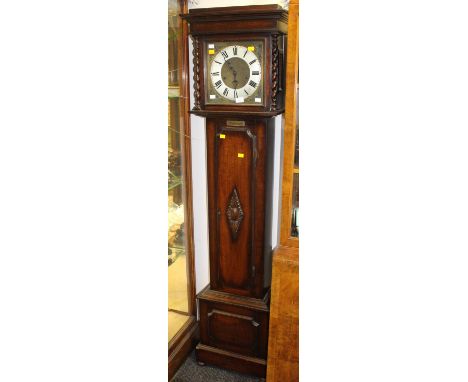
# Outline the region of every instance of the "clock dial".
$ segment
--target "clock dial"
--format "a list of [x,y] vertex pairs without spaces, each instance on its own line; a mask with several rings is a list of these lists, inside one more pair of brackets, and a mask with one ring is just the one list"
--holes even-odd
[[240,45],[232,45],[221,49],[214,57],[211,62],[210,71],[211,82],[218,95],[228,100],[238,103],[243,103],[245,99],[252,96],[257,93],[261,81],[262,69],[259,57],[254,53],[254,49],[249,49],[249,47]]

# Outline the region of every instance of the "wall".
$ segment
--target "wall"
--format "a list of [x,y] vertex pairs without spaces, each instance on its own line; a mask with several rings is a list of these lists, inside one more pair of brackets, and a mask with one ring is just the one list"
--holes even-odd
[[[205,120],[200,117],[191,115],[191,135],[192,157],[192,186],[193,198],[194,242],[195,260],[196,292],[199,293],[209,282],[209,258],[208,235],[208,219],[207,184],[206,161],[206,149]],[[193,47],[191,39],[189,37],[189,43],[190,81],[190,89],[193,89]],[[192,109],[194,104],[193,97],[193,93],[191,93],[190,106]]]
[[[197,116],[191,115],[191,128],[193,197],[194,239],[196,286],[196,292],[199,293],[205,286],[209,284],[209,257],[208,224],[207,180],[206,167],[206,152],[205,119]],[[274,180],[273,201],[274,207],[272,221],[272,234],[271,241],[273,249],[278,244],[278,233],[280,182],[281,139],[282,133],[282,116],[275,117],[275,142],[274,165]],[[275,1],[267,0],[263,1],[241,0],[236,1],[230,0],[195,0],[189,3],[189,9],[227,6],[256,5],[277,3],[285,7],[287,2],[283,1]],[[190,65],[190,89],[193,89],[193,48],[191,39],[189,37]],[[193,92],[191,92],[191,109],[193,106]]]

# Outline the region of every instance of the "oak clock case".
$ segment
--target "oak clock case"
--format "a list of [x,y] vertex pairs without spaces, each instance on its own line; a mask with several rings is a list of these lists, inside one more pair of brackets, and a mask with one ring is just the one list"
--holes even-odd
[[271,229],[273,176],[274,116],[281,114],[284,106],[283,63],[287,29],[287,12],[277,5],[261,5],[257,6],[196,9],[181,17],[188,21],[193,44],[194,88],[192,113],[206,118],[210,284],[198,294],[200,341],[195,350],[199,364],[210,364],[265,378],[268,343],[270,286],[271,282]]

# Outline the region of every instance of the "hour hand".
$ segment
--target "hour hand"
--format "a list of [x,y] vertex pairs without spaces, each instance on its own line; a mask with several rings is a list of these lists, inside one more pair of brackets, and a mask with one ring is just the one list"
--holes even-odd
[[237,88],[238,82],[236,78],[237,74],[237,73],[234,69],[233,74],[233,76],[234,78],[232,82],[235,87],[236,88]]

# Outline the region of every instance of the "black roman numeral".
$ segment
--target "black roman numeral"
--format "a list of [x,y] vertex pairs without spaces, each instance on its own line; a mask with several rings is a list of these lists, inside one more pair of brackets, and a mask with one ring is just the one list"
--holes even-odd
[[219,76],[219,72],[215,72],[210,74],[213,76]]
[[216,88],[219,88],[220,87],[222,82],[220,81],[222,80],[218,80],[215,84]]
[[248,95],[250,94],[244,89],[244,92]]
[[215,60],[213,61],[221,65],[222,63]]
[[234,46],[233,49],[233,54],[236,55],[237,55],[238,48],[236,47],[238,46]]
[[254,61],[253,59],[250,63],[249,61],[249,65],[251,65],[257,61],[255,58]]
[[238,90],[234,89],[234,98],[237,98],[238,96],[237,91]]
[[228,59],[228,53],[227,52],[223,50],[222,52],[221,50],[221,53],[226,61],[227,57]]
[[229,92],[229,91],[226,87],[223,92],[224,95],[227,96]]
[[252,75],[259,75],[259,71],[252,71]]
[[257,86],[257,83],[251,80],[249,83],[250,86],[254,88]]
[[247,47],[246,50],[243,56],[245,58],[246,55],[248,51]]

